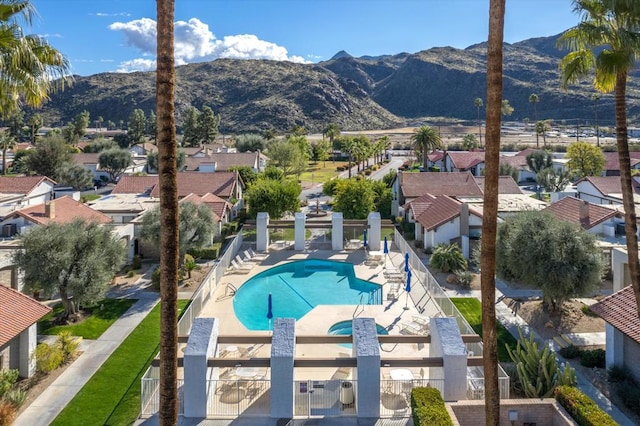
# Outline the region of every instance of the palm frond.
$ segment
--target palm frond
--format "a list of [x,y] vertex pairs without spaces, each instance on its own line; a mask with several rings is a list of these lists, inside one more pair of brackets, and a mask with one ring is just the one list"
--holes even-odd
[[576,82],[587,75],[592,70],[595,63],[595,59],[593,53],[589,50],[579,50],[568,53],[565,57],[562,58],[559,66],[561,70],[561,84],[565,89],[568,85]]

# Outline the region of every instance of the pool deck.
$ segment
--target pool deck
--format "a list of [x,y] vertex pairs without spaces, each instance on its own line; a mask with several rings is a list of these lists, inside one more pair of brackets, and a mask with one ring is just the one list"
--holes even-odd
[[[390,285],[386,283],[383,273],[385,267],[401,269],[404,264],[403,254],[396,252],[390,252],[385,263],[368,264],[366,251],[361,249],[349,251],[313,250],[304,252],[289,250],[271,251],[263,261],[257,261],[249,273],[239,273],[230,269],[225,275],[220,284],[200,313],[200,317],[217,317],[220,321],[220,335],[268,335],[269,331],[250,331],[235,316],[233,306],[233,296],[226,294],[228,283],[238,289],[253,276],[274,266],[287,262],[308,259],[321,259],[353,263],[356,277],[383,285],[383,303],[379,305],[319,305],[296,322],[296,335],[325,335],[330,326],[340,321],[351,320],[354,316],[362,318],[374,318],[376,323],[386,328],[391,335],[401,334],[402,324],[412,321],[412,316],[420,314],[409,298],[408,309],[405,309],[407,295],[402,289],[396,301],[387,301],[387,295]],[[296,357],[330,357],[351,356],[351,348],[333,344],[313,345],[306,344],[296,346]],[[387,344],[390,348],[382,347],[381,357],[429,357],[428,345],[406,344],[391,345]],[[296,369],[296,380],[312,377],[316,379],[330,378],[333,372],[326,369],[306,369]],[[251,354],[257,357],[267,357],[271,354],[269,345],[265,345]],[[430,317],[439,314],[432,303],[429,309],[422,313],[422,317]],[[414,281],[413,286],[420,285]]]

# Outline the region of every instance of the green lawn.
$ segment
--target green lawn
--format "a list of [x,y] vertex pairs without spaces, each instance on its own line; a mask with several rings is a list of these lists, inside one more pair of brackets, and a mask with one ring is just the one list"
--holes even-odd
[[[482,336],[482,314],[481,303],[478,299],[472,298],[451,298],[451,300],[476,333]],[[502,324],[498,322],[497,327],[498,349],[498,358],[500,362],[511,362],[511,360],[506,349],[506,345],[513,349],[517,346],[517,341]]]
[[299,179],[302,181],[312,181],[315,183],[323,183],[341,173],[337,171],[337,167],[341,166],[345,166],[349,163],[345,161],[338,161],[334,162],[330,161],[325,161],[327,162],[309,163],[307,170],[301,174]]
[[[159,350],[160,328],[160,305],[158,304],[138,326],[131,333],[58,416],[51,425],[132,425],[140,412],[140,379]],[[183,312],[189,302],[188,300],[178,300],[179,312]]]
[[79,323],[67,325],[56,325],[51,322],[64,311],[62,304],[58,304],[53,310],[38,322],[38,334],[51,335],[56,335],[62,331],[68,331],[74,336],[80,336],[86,339],[96,339],[100,337],[104,331],[110,327],[114,322],[136,302],[136,300],[128,299],[104,299],[95,306],[84,310],[91,312],[90,316]]

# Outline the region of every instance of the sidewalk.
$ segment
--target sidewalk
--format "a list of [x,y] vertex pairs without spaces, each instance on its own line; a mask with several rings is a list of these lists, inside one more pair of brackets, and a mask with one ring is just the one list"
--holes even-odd
[[128,296],[139,300],[107,330],[106,330],[100,338],[92,342],[86,350],[16,419],[14,426],[20,426],[47,425],[51,423],[130,333],[147,315],[159,301],[159,294],[138,291]]

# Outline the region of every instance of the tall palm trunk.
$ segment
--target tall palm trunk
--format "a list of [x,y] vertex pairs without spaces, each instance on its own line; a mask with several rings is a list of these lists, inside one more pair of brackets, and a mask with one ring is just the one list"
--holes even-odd
[[174,0],[157,0],[157,61],[156,98],[158,142],[158,165],[160,192],[160,219],[161,223],[160,240],[160,257],[161,279],[160,283],[161,303],[160,376],[159,425],[177,425],[178,409],[177,372],[177,296],[179,248],[178,243],[178,210],[176,157],[177,153],[176,128],[174,110],[175,67],[174,58]]
[[485,151],[485,183],[483,213],[481,260],[482,329],[484,346],[483,357],[485,384],[485,413],[486,425],[499,425],[500,415],[500,399],[498,383],[497,337],[495,305],[495,280],[498,188],[500,138],[502,95],[503,41],[505,0],[490,0],[488,45],[487,50],[487,93]]
[[621,185],[625,215],[625,229],[628,260],[628,265],[630,273],[631,281],[636,299],[636,308],[640,317],[640,268],[638,256],[638,245],[636,216],[634,198],[634,193],[630,165],[630,159],[628,143],[626,105],[626,88],[627,74],[619,72],[616,79],[615,96],[616,134],[617,145],[619,160]]

